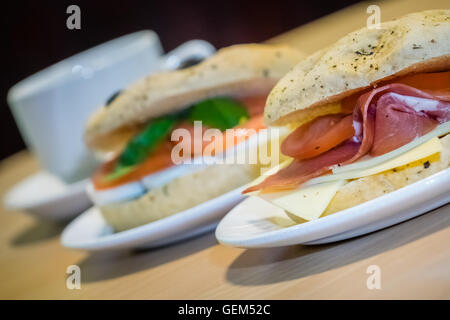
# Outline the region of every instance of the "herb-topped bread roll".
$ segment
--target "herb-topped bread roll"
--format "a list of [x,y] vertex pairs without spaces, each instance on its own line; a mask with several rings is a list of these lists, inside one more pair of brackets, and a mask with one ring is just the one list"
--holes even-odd
[[[252,133],[265,128],[262,115],[266,97],[277,81],[302,58],[302,54],[296,50],[288,47],[256,44],[244,44],[221,49],[213,56],[197,65],[185,69],[155,74],[140,80],[124,90],[90,118],[86,127],[85,138],[86,144],[96,151],[113,153],[114,157],[99,168],[92,178],[88,191],[95,204],[99,206],[104,218],[117,231],[133,228],[190,208],[244,185],[254,179],[259,174],[258,164],[228,164],[196,165],[174,164],[172,154],[173,149],[179,141],[171,141],[173,130],[180,129],[194,134],[194,121],[201,121],[203,128],[217,129],[223,132],[228,129],[238,128]],[[195,150],[190,150],[192,158],[202,156]],[[209,144],[202,140],[202,149]]]
[[347,35],[330,46],[315,53],[300,62],[285,76],[281,79],[270,93],[265,110],[265,119],[268,124],[280,124],[292,122],[295,118],[303,122],[323,114],[336,113],[340,112],[339,105],[344,98],[364,89],[373,88],[378,84],[388,80],[411,74],[424,73],[447,70],[450,62],[450,49],[449,26],[450,21],[449,10],[432,10],[407,15],[396,20],[390,21],[382,24],[380,29],[373,29],[363,28]]

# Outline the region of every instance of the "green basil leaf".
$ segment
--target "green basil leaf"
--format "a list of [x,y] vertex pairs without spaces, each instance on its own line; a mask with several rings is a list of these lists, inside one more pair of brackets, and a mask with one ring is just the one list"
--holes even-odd
[[202,124],[213,128],[217,128],[222,131],[239,125],[242,121],[249,118],[249,114],[247,108],[242,104],[229,98],[222,97],[220,98],[214,98],[205,100],[195,104],[191,107],[190,118],[191,121],[202,121]]
[[166,116],[164,117],[158,118],[150,122],[146,128],[140,133],[130,140],[120,156],[114,171],[118,170],[121,168],[133,166],[142,162],[148,158],[158,145],[161,142],[169,135],[175,125],[176,119],[172,116]]

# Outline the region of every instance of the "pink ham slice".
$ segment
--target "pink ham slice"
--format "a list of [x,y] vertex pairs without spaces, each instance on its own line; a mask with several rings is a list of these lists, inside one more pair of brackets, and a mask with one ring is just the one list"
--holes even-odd
[[267,178],[260,184],[246,189],[244,193],[260,190],[269,192],[295,188],[313,178],[330,172],[332,166],[352,163],[368,153],[373,156],[378,156],[394,150],[433,130],[438,124],[450,121],[450,94],[441,90],[432,90],[422,91],[407,85],[399,83],[392,83],[372,90],[360,96],[357,100],[353,115],[353,126],[355,134],[352,138],[328,151],[313,158],[301,160],[294,160],[291,164],[277,173]]
[[311,179],[330,172],[330,167],[338,163],[346,162],[348,160],[357,152],[360,147],[360,144],[349,140],[337,147],[314,158],[300,160],[294,159],[292,163],[277,173],[266,178],[263,182],[258,185],[247,188],[244,193],[255,191],[263,189],[263,192],[281,191],[294,188],[303,183]]
[[430,94],[403,84],[394,83],[375,89],[361,97],[357,104],[354,114],[354,126],[363,128],[362,136],[355,135],[356,139],[361,139],[361,146],[359,150],[347,163],[353,162],[369,152],[373,156],[378,156],[394,150],[433,130],[439,124],[450,120],[450,103],[439,100],[434,96]]

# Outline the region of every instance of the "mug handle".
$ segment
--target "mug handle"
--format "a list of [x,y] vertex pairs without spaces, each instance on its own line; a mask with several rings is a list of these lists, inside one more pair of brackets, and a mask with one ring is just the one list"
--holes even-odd
[[200,61],[214,54],[216,50],[212,44],[206,41],[202,40],[191,40],[184,43],[168,53],[161,58],[159,65],[161,70],[175,70],[183,66],[184,63],[189,63],[189,60],[196,60]]

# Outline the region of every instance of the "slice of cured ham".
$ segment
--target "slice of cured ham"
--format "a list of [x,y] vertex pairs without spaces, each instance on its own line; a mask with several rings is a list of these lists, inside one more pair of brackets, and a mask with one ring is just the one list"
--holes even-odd
[[360,147],[360,144],[350,140],[333,149],[314,158],[303,160],[294,159],[289,165],[275,174],[268,177],[258,185],[247,188],[244,192],[245,193],[261,190],[265,192],[279,191],[288,189],[292,189],[305,182],[311,179],[322,175],[331,172],[331,167],[336,164],[345,162],[353,157]]

